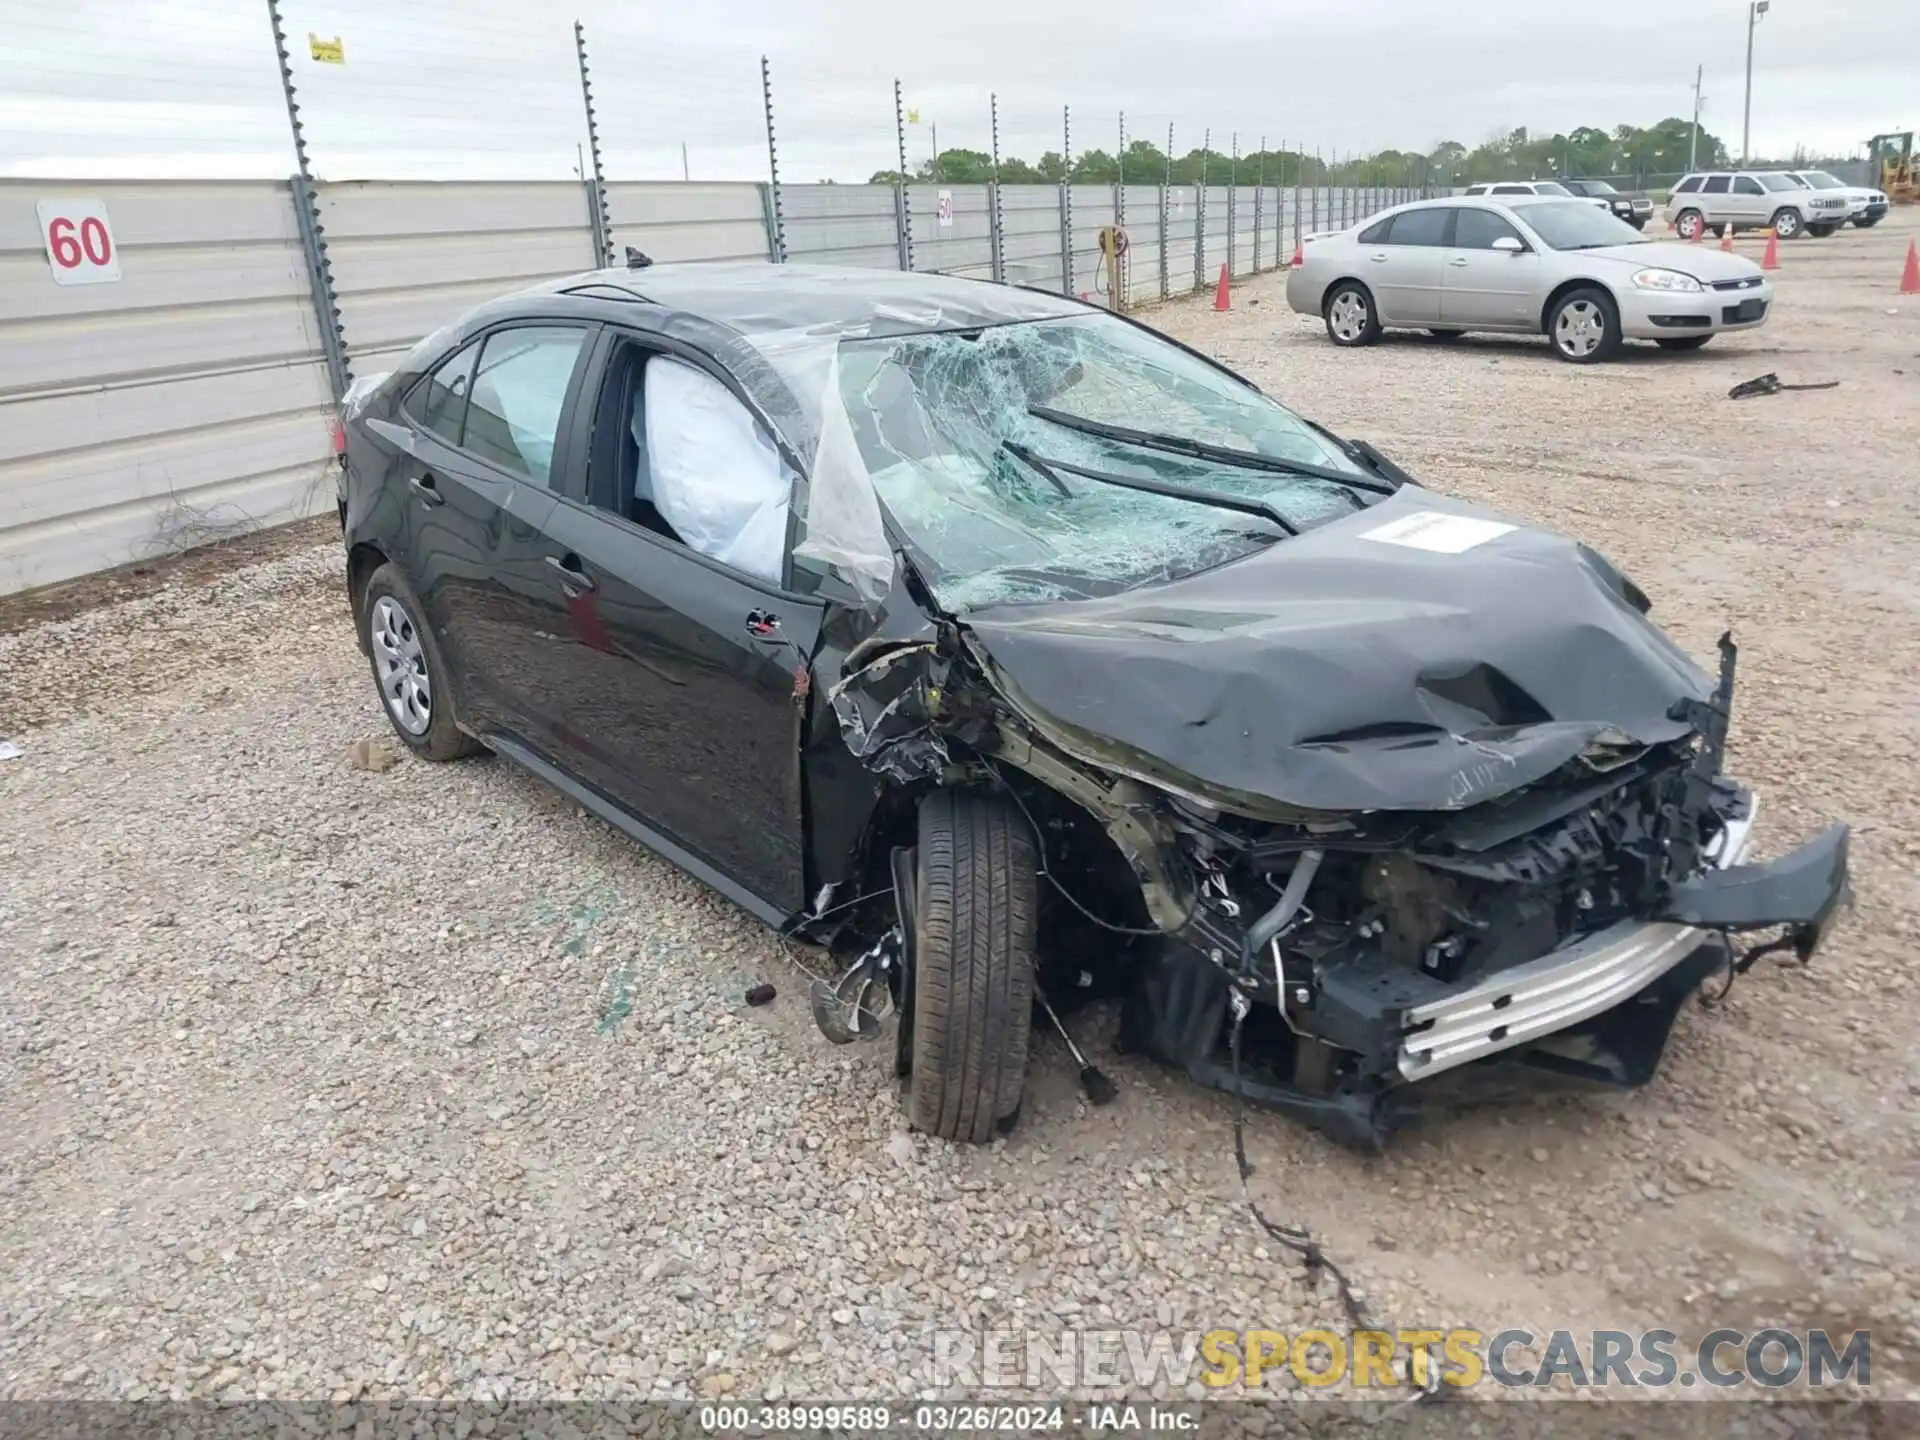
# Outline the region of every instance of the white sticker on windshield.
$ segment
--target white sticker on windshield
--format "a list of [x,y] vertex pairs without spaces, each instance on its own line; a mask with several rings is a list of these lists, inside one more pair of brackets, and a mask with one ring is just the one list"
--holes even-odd
[[1398,518],[1363,534],[1358,538],[1443,554],[1459,554],[1513,531],[1518,527],[1505,523],[1435,511],[1419,511]]

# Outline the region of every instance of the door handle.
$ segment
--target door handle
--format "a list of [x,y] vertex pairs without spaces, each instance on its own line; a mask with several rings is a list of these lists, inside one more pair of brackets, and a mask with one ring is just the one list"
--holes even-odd
[[597,587],[593,578],[585,573],[576,555],[569,554],[564,557],[550,555],[544,556],[545,564],[559,573],[563,584],[577,591],[591,591]]
[[1460,257],[1449,261],[1450,266],[1458,268],[1465,268],[1469,263],[1468,258]]
[[1389,257],[1384,254],[1373,254],[1368,257],[1371,263],[1385,263]]
[[409,483],[410,488],[422,501],[431,506],[446,504],[445,499],[438,491],[431,475],[420,475],[412,478]]

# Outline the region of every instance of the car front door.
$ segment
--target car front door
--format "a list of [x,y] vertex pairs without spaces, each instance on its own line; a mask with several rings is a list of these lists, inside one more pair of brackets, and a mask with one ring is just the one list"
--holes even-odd
[[[1540,292],[1540,256],[1502,215],[1490,209],[1463,206],[1456,208],[1451,246],[1447,247],[1440,320],[1451,329],[1538,329],[1544,297]],[[1521,247],[1518,251],[1494,248],[1495,240],[1505,240]]]
[[1440,320],[1444,251],[1442,247],[1454,212],[1450,207],[1440,206],[1403,211],[1391,217],[1382,242],[1362,246],[1368,279],[1383,324],[1421,326],[1437,324]]
[[[545,567],[553,663],[548,666],[561,765],[636,821],[675,859],[767,919],[804,908],[806,881],[801,779],[802,727],[825,604],[683,543],[662,515],[672,508],[654,488],[662,474],[688,474],[687,437],[728,404],[739,409],[707,430],[757,425],[742,402],[717,382],[699,400],[699,425],[645,426],[643,365],[668,362],[638,339],[609,341],[593,382],[589,474],[570,480],[543,528],[556,559]],[[733,453],[716,435],[708,478],[715,487],[727,483]]]

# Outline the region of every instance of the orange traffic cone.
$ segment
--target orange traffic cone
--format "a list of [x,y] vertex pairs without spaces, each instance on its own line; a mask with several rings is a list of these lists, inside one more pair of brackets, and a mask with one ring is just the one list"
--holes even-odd
[[1698,244],[1702,243],[1705,232],[1705,223],[1701,221],[1696,223],[1689,239],[1690,243]]
[[1913,294],[1920,294],[1920,246],[1911,240],[1900,286],[1900,293],[1904,295]]
[[1289,267],[1299,267],[1303,262],[1303,246],[1301,242],[1297,241],[1295,250],[1289,263]]
[[1768,234],[1768,239],[1761,263],[1761,269],[1769,271],[1780,269],[1779,259],[1778,240],[1777,233],[1770,230]]
[[1221,312],[1230,311],[1229,280],[1228,265],[1223,262],[1220,273],[1214,304],[1215,311]]
[[1719,249],[1726,253],[1734,253],[1733,234],[1733,229],[1730,225],[1723,230]]

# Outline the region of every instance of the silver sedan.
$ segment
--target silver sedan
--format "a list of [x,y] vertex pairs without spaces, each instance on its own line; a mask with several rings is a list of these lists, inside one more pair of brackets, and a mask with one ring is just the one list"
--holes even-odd
[[1448,339],[1470,331],[1548,335],[1558,356],[1574,363],[1592,363],[1611,358],[1625,339],[1651,340],[1669,350],[1696,350],[1720,333],[1764,325],[1774,293],[1770,280],[1754,261],[1700,245],[1651,240],[1587,201],[1516,195],[1493,199],[1465,197],[1415,202],[1372,217],[1345,231],[1309,239],[1287,280],[1288,303],[1296,312],[1321,316],[1335,345],[1370,345],[1385,328],[1421,328]]

